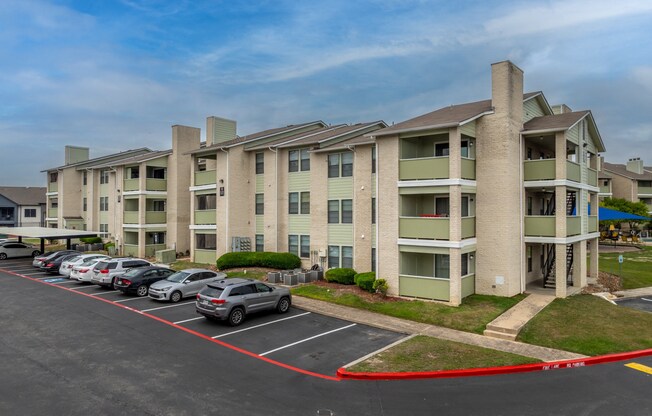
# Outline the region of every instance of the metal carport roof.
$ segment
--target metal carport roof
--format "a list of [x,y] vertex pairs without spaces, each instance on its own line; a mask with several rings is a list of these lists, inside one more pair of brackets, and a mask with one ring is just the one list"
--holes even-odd
[[67,243],[67,249],[71,248],[71,238],[93,237],[98,235],[99,232],[68,229],[64,229],[43,227],[0,227],[0,234],[4,234],[18,237],[19,241],[22,241],[22,238],[40,238],[40,248],[41,252],[44,252],[44,239],[66,239]]

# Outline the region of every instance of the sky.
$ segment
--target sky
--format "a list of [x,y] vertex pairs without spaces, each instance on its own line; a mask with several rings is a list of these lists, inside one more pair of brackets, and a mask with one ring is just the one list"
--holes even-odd
[[177,124],[200,127],[204,136],[207,115],[236,119],[239,136],[274,127],[317,120],[335,124],[383,120],[390,125],[448,105],[491,98],[490,64],[508,59],[524,70],[525,91],[543,91],[550,104],[566,104],[574,110],[591,110],[607,149],[606,161],[624,164],[630,157],[641,157],[651,167],[652,161],[652,0],[431,1],[423,0],[282,0],[266,1],[150,0],[80,1],[1,0],[0,5],[0,186],[46,186],[44,170],[64,164],[64,145],[90,147],[91,158],[140,147],[162,150],[171,148],[171,126]]

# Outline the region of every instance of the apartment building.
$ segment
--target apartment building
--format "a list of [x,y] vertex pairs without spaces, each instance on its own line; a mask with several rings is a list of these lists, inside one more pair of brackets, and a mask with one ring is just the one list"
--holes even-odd
[[0,227],[35,227],[43,226],[45,217],[45,206],[46,200],[44,187],[26,187],[0,186]]
[[640,158],[631,158],[624,164],[615,164],[604,162],[603,167],[605,174],[609,175],[611,179],[611,194],[613,198],[622,198],[634,202],[644,202],[648,207],[649,214],[652,214],[652,167],[646,167]]

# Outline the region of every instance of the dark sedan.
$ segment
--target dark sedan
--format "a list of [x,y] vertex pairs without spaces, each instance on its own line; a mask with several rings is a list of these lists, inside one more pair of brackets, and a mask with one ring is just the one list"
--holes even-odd
[[149,288],[151,284],[165,279],[176,271],[167,268],[155,266],[134,268],[117,277],[115,285],[115,288],[127,294],[135,294],[140,297],[147,296]]
[[54,253],[44,259],[41,266],[38,268],[49,273],[58,274],[59,269],[63,261],[73,257],[82,254],[77,251],[66,250],[62,250]]

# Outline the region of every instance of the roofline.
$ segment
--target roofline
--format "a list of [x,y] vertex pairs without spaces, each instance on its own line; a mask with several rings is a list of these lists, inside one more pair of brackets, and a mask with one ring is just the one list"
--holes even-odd
[[[130,164],[129,161],[123,161],[117,160],[118,163],[110,164],[103,164],[95,166],[85,167],[80,167],[76,170],[89,169],[100,169],[108,167],[120,166],[123,165]],[[171,149],[166,151],[158,151],[155,153],[160,153],[156,156],[152,155],[153,156],[133,163],[140,163],[145,162],[167,156],[171,155],[173,152]]]
[[147,150],[148,151],[153,151],[146,147],[141,147],[143,148],[132,149],[121,152],[111,154],[87,160],[60,166],[48,169],[42,170],[39,172],[48,172],[56,170],[58,171],[62,170],[66,168],[73,167],[89,163],[98,162],[105,159],[118,155],[122,153],[133,153],[139,151]]
[[387,126],[385,122],[381,120],[377,120],[377,121],[368,123],[364,126],[359,127],[361,128],[356,129],[331,137],[327,139],[324,139],[318,142],[320,144],[327,141],[336,139],[337,138],[345,135],[352,134],[358,131],[367,129],[368,128],[381,123],[386,125],[384,126]]
[[[352,144],[339,143],[330,147],[323,148],[311,150],[310,149],[309,153],[323,153],[359,146],[368,145],[372,145],[376,144],[376,140],[371,140]],[[364,137],[369,137],[365,135]]]
[[287,144],[313,136],[325,133],[325,132],[345,126],[345,124],[340,125],[330,126],[324,131],[317,131],[313,132],[313,131],[306,132],[306,134],[278,144],[274,145],[257,145],[249,149],[245,149],[245,151],[250,151],[263,150],[276,147],[278,148]]
[[542,91],[538,91],[532,96],[528,98],[523,100],[523,102],[529,101],[530,100],[534,98],[538,98],[540,97],[550,114],[550,115],[554,114],[552,108],[545,97],[545,96]]
[[[603,164],[603,171],[620,176],[624,177],[631,180],[637,181],[641,180],[645,181],[649,181],[651,179],[641,179],[629,176],[625,174],[611,170],[605,166]],[[631,172],[629,173],[634,173],[635,175],[635,172]],[[627,165],[622,165],[625,166]],[[625,171],[628,172],[630,171]]]
[[447,124],[430,125],[419,127],[408,128],[404,129],[396,130],[390,132],[377,134],[369,133],[364,136],[374,137],[391,135],[405,133],[420,131],[426,130],[447,128],[459,126],[459,123],[445,123]]
[[[267,135],[255,138],[249,141],[245,141],[226,146],[222,146],[221,148],[226,148],[226,149],[248,143],[272,137],[277,134],[281,133],[281,131],[277,132],[268,134]],[[318,120],[313,122],[297,125],[290,129],[282,130],[283,133],[290,132],[298,129],[317,124],[321,124],[326,125],[322,120]]]

